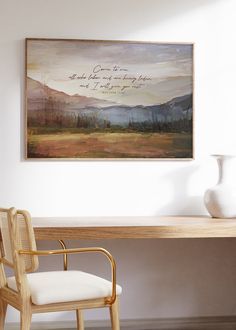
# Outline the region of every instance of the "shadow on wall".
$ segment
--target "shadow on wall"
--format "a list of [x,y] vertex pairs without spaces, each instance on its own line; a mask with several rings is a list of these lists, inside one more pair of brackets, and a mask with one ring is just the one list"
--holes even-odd
[[194,173],[198,170],[199,166],[194,165],[192,166],[184,167],[180,169],[171,172],[163,176],[163,180],[167,182],[172,188],[172,198],[171,202],[166,205],[158,210],[158,214],[175,215],[201,215],[206,214],[206,210],[203,199],[203,195],[199,196],[189,196],[189,183]]
[[[154,24],[157,25],[163,22],[171,19],[177,16],[189,14],[187,13],[198,9],[205,9],[202,7],[207,7],[215,5],[224,0],[197,0],[174,0],[170,1],[164,0],[158,0],[136,1],[132,1],[126,2],[123,6],[126,13],[122,18],[122,24],[120,27],[120,31],[122,35],[126,36],[133,32],[136,33],[144,28],[148,28]],[[107,24],[107,19],[113,21],[111,22],[114,26],[114,20],[112,20],[112,17],[108,18],[106,17],[105,21]],[[118,13],[120,10],[120,2],[116,3]],[[111,6],[114,6],[113,2]]]

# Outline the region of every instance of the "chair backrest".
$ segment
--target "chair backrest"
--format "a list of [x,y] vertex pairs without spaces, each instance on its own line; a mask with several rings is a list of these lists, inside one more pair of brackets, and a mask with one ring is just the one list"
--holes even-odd
[[[36,243],[30,215],[27,211],[17,210],[13,208],[9,209],[0,209],[0,224],[3,246],[3,256],[10,264],[14,265],[14,252],[17,250],[36,250]],[[25,255],[23,265],[24,263],[24,272],[32,272],[38,269],[38,256]]]

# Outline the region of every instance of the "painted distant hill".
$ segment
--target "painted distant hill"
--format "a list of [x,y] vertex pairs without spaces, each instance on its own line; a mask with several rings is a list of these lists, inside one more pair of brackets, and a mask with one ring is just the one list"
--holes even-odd
[[132,124],[143,123],[171,122],[176,121],[183,119],[192,119],[192,94],[190,94],[175,98],[168,102],[163,104],[158,105],[146,106],[139,105],[135,106],[125,106],[119,105],[111,106],[104,108],[100,108],[88,107],[85,109],[80,109],[79,114],[83,114],[83,116],[89,116],[98,118],[102,121],[104,120],[108,121],[113,125],[117,125],[127,127]]
[[61,91],[55,90],[31,78],[27,77],[27,104],[28,110],[32,111],[37,110],[42,110],[49,101],[63,111],[76,109],[76,110],[88,107],[104,107],[114,105],[115,103],[95,98],[77,95],[69,95]]

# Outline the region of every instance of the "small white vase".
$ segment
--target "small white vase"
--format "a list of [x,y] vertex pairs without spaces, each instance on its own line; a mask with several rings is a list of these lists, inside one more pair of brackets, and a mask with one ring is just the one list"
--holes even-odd
[[236,178],[235,180],[236,172],[236,156],[230,155],[213,155],[216,159],[218,164],[219,170],[219,177],[217,185],[212,188],[208,189],[205,193],[204,198],[205,205],[208,211],[212,217],[219,218],[236,218]]

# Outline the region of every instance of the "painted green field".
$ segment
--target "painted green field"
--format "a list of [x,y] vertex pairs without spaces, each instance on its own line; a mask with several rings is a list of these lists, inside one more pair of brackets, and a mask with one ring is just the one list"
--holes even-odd
[[27,149],[28,158],[192,158],[192,143],[191,134],[183,133],[152,133],[124,132],[109,133],[93,132],[88,134],[84,133],[64,133],[54,134],[28,134],[28,151]]

